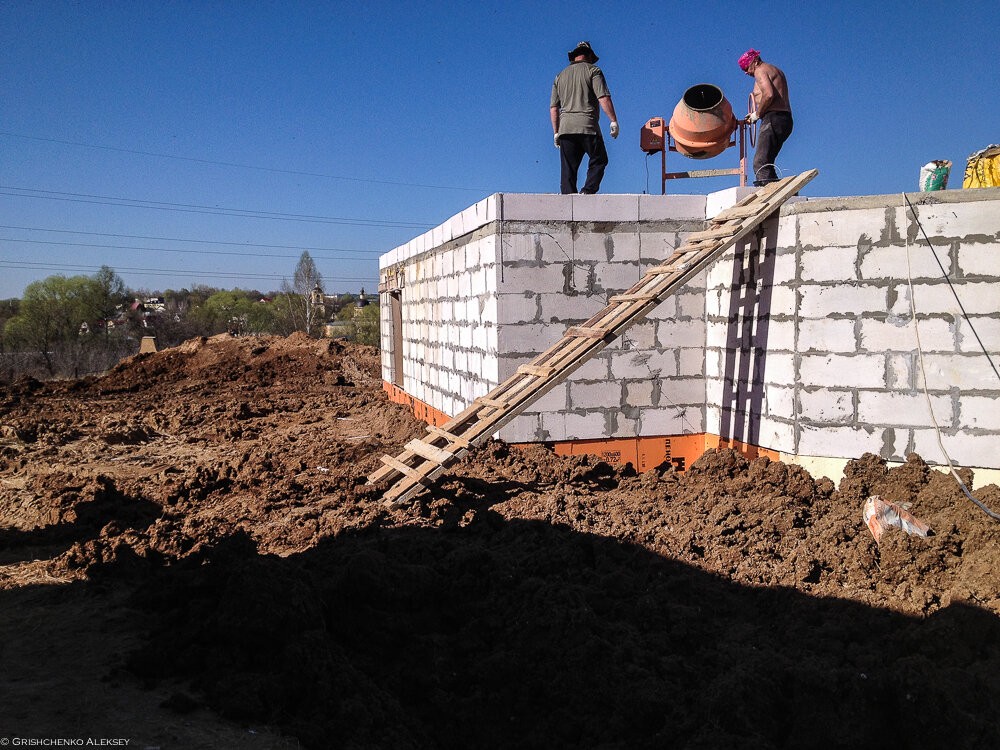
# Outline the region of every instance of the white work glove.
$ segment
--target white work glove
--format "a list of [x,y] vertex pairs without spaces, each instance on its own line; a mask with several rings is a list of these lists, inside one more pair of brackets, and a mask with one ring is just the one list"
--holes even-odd
[[560,137],[558,133],[554,134],[554,145],[557,149],[560,148],[559,137]]
[[615,139],[619,136],[619,126],[617,121],[611,121],[609,131],[612,138]]
[[753,111],[748,114],[746,118],[746,122],[751,125],[755,123],[760,119],[756,111]]

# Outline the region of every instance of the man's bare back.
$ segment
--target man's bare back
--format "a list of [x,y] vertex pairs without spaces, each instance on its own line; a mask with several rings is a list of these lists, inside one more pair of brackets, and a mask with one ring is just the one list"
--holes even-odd
[[752,72],[755,82],[752,94],[758,116],[762,116],[769,112],[791,112],[787,83],[784,73],[776,66],[758,59],[753,66]]

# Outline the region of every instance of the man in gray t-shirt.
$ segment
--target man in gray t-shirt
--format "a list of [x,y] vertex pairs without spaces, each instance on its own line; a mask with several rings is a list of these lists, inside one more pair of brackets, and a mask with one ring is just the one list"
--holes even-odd
[[610,120],[610,135],[616,139],[619,131],[615,110],[602,70],[595,66],[598,59],[588,41],[583,41],[567,54],[571,63],[555,78],[551,92],[550,111],[555,146],[561,150],[561,193],[566,194],[577,193],[577,176],[584,154],[589,158],[586,181],[580,193],[597,193],[609,159],[599,125],[600,110],[603,110]]

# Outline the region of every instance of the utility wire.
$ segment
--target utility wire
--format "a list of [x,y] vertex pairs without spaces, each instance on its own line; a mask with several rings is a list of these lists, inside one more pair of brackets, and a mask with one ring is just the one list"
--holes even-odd
[[55,191],[49,191],[18,187],[0,185],[0,195],[36,199],[42,199],[136,208],[250,218],[361,226],[372,226],[388,228],[424,228],[434,226],[429,223],[333,217],[247,210],[242,209],[215,207],[196,204],[187,204]]
[[196,244],[225,245],[230,246],[266,248],[324,252],[352,252],[378,254],[383,254],[385,250],[365,250],[357,249],[353,250],[342,248],[287,245],[195,239],[107,233],[37,227],[30,227],[11,225],[0,225],[0,229],[10,229],[19,230],[106,237],[128,239],[139,239]]
[[296,175],[355,182],[387,185],[416,188],[450,190],[489,193],[487,189],[466,187],[402,182],[353,177],[323,173],[265,167],[242,163],[220,161],[115,147],[13,133],[0,130],[0,136],[94,149],[130,154],[177,160],[210,165],[232,167],[274,173]]
[[[301,257],[293,254],[281,254],[229,251],[211,250],[199,250],[123,245],[115,245],[92,243],[80,243],[57,241],[20,239],[0,237],[0,242],[6,242],[102,249],[161,252],[200,255],[213,255],[283,259],[289,259]],[[359,255],[321,256],[310,256],[315,260],[328,260],[332,261],[349,259],[356,260],[363,259],[372,260],[370,253]],[[342,251],[346,253],[365,251]]]
[[[935,416],[928,388],[922,345],[921,344],[917,319],[911,268],[909,239],[907,234],[905,242],[907,266],[907,276],[912,322],[913,320],[923,390],[939,447],[953,476],[968,499],[994,520],[1000,520],[1000,514],[991,510],[973,495],[959,475],[943,443],[940,427]],[[943,273],[944,269],[923,229],[916,212],[905,193],[903,197],[910,209],[913,218],[928,244]],[[968,316],[962,307],[963,315],[968,322]]]
[[[115,273],[122,272],[140,273],[153,276],[177,276],[190,275],[200,277],[243,279],[285,280],[288,274],[201,271],[141,268],[142,267],[115,267]],[[24,262],[0,260],[0,268],[36,270],[89,272],[97,273],[99,267],[74,264],[47,263],[35,262]],[[324,276],[324,280],[343,282],[375,282],[375,277],[330,277]]]

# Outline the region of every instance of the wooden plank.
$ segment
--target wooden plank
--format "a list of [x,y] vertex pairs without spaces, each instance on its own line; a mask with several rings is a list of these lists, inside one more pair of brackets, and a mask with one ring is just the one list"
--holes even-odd
[[478,404],[481,406],[489,407],[495,409],[505,408],[508,402],[486,397],[480,397],[474,400],[474,404]]
[[529,365],[522,365],[517,368],[517,373],[519,374],[537,377],[548,377],[553,374],[554,368],[547,366]]
[[380,460],[384,464],[401,474],[421,483],[426,479],[425,475],[412,467],[409,466],[396,458],[387,455],[383,455]]
[[654,300],[658,300],[658,296],[656,294],[646,293],[624,293],[626,294],[614,295],[609,299],[609,303],[617,303],[644,302]]
[[405,445],[405,449],[421,457],[441,465],[449,464],[455,457],[451,452],[434,446],[421,440],[413,439]]
[[702,242],[708,240],[714,240],[729,237],[739,229],[727,223],[722,226],[712,229],[695,232],[690,234],[685,238],[685,242]]
[[469,441],[463,437],[436,426],[429,425],[426,429],[427,432],[442,438],[466,450],[470,445]]
[[584,326],[573,326],[566,330],[565,337],[601,339],[608,335],[608,331],[600,328]]

